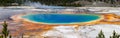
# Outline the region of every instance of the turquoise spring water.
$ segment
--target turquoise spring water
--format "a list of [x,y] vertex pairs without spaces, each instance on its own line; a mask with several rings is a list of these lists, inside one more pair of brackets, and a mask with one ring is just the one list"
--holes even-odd
[[30,14],[28,15],[23,16],[21,17],[31,21],[40,23],[43,22],[41,23],[54,24],[63,24],[76,23],[86,22],[98,19],[101,17],[99,15],[87,14]]

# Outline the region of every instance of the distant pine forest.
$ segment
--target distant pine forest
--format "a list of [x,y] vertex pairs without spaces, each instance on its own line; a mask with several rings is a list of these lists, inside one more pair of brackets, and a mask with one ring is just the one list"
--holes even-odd
[[[93,5],[93,6],[102,6],[102,5],[110,6],[110,7],[119,7],[120,6],[120,0],[0,0],[0,6],[20,6],[20,5],[24,5],[24,3],[27,3],[27,2],[40,2],[41,4],[44,4],[44,5],[54,5],[54,6],[75,6],[75,7],[90,6]],[[96,5],[95,5],[96,4]],[[97,5],[98,4],[98,5]]]

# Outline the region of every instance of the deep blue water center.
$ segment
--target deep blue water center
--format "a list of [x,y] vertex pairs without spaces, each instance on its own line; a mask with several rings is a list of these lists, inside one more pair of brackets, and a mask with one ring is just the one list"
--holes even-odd
[[86,22],[95,20],[100,18],[100,16],[99,15],[87,14],[31,14],[27,15],[21,17],[31,21],[40,23],[43,22],[41,23],[54,24],[63,24],[76,23]]

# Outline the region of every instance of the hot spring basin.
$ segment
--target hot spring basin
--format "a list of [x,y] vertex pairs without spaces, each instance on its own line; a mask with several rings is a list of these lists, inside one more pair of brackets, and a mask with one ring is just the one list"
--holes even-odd
[[22,18],[23,18],[27,21],[33,22],[36,23],[51,24],[78,24],[88,22],[99,20],[101,17],[100,15],[88,14],[26,14],[28,15],[23,15]]

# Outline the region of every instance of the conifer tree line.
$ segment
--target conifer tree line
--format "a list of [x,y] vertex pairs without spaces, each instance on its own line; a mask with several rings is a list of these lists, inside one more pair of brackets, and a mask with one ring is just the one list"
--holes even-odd
[[11,3],[18,3],[20,6],[23,2],[24,3],[25,0],[0,0],[0,6],[8,6],[13,4]]
[[[61,5],[59,6],[64,5],[69,5],[67,6],[72,5],[71,3],[78,1],[82,1],[95,2],[99,1],[104,2],[110,4],[116,4],[114,5],[119,4],[120,4],[120,0],[30,0],[33,1],[38,2],[38,1],[43,4],[52,5]],[[74,3],[73,5],[75,5]],[[78,5],[79,5],[79,4],[78,3]]]
[[[16,4],[21,5],[28,1],[35,2],[39,2],[43,4],[50,5],[56,5],[60,6],[58,5],[63,6],[61,5],[66,6],[64,5],[68,6],[66,5],[71,6],[73,6],[71,5],[76,6],[76,4],[70,4],[76,1],[83,1],[94,2],[99,1],[111,4],[115,4],[116,5],[120,4],[120,0],[0,0],[0,6],[8,6],[13,4],[11,3],[18,3]],[[78,5],[80,6],[79,3]]]

